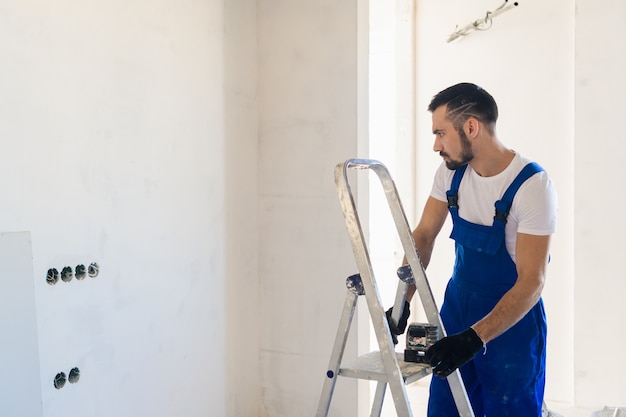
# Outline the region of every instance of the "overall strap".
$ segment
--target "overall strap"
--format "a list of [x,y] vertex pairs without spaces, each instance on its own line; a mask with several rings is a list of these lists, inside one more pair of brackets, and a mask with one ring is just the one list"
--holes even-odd
[[453,217],[458,214],[458,190],[463,176],[467,168],[467,164],[455,170],[455,172],[451,184],[450,189],[446,192],[448,203],[448,208]]
[[512,204],[515,195],[523,183],[532,176],[537,173],[544,171],[544,169],[538,164],[534,162],[531,162],[524,167],[506,190],[502,198],[495,203],[495,207],[494,226],[504,227],[506,223]]

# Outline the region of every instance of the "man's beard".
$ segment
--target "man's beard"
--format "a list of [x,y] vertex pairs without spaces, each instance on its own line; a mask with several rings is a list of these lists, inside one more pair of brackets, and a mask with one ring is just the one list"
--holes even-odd
[[465,165],[473,159],[473,152],[471,148],[471,143],[462,129],[459,132],[460,140],[462,147],[460,155],[460,160],[455,160],[451,158],[449,154],[440,151],[440,156],[444,157],[448,157],[448,159],[445,163],[447,168],[451,170],[455,170]]

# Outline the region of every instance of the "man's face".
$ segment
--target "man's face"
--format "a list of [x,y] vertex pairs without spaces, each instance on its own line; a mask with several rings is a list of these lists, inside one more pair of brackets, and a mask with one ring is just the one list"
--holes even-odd
[[473,154],[470,141],[463,130],[457,131],[452,123],[447,117],[447,106],[444,105],[439,107],[432,113],[433,131],[435,138],[433,150],[439,153],[443,159],[448,169],[455,170],[473,160]]

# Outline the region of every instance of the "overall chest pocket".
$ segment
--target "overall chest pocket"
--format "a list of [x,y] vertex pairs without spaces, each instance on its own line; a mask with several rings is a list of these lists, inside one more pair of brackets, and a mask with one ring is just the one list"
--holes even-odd
[[504,242],[504,227],[478,225],[467,221],[457,216],[454,222],[450,238],[454,239],[457,243],[469,249],[490,255],[495,255],[498,251],[500,247]]

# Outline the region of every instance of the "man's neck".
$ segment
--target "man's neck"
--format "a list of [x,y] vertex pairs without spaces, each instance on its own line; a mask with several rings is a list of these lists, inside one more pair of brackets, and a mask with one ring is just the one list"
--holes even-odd
[[470,163],[473,170],[481,177],[490,177],[499,174],[507,168],[515,156],[515,152],[512,150],[505,147],[498,142],[497,145],[484,150],[479,156],[475,154],[473,159]]

